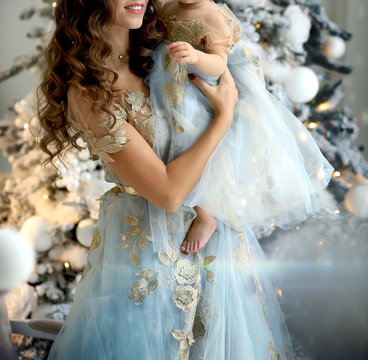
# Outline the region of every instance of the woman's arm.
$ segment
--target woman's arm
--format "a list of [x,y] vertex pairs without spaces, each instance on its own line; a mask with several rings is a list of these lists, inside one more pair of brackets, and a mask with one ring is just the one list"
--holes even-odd
[[132,125],[127,123],[119,128],[125,131],[125,136],[131,141],[123,149],[115,153],[108,154],[115,162],[108,163],[120,177],[146,199],[159,207],[174,213],[181,205],[184,200],[199,181],[209,158],[218,144],[230,128],[233,117],[233,111],[238,98],[237,91],[233,79],[227,69],[222,77],[220,83],[217,87],[211,87],[197,77],[192,80],[205,94],[213,108],[215,113],[213,120],[207,129],[193,147],[176,159],[165,165],[150,146]]

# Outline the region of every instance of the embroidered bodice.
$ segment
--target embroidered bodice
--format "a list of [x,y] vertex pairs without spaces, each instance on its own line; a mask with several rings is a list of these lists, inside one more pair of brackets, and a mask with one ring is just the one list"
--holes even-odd
[[132,124],[135,128],[149,144],[152,148],[154,140],[154,132],[150,100],[150,96],[146,97],[144,93],[140,91],[131,91],[121,95],[121,102],[113,104],[117,110],[113,111],[116,118],[114,127],[114,118],[108,114],[104,121],[98,124],[99,127],[104,129],[104,136],[97,136],[85,122],[81,123],[74,116],[72,112],[68,112],[68,120],[72,128],[79,133],[86,144],[93,160],[100,160],[102,165],[107,170],[106,178],[114,182],[119,185],[127,186],[111,167],[109,164],[116,161],[107,154],[110,153],[115,153],[121,150],[130,140],[125,135],[125,130],[120,128],[122,124],[128,123]]
[[241,26],[237,19],[232,18],[227,12],[227,7],[223,6],[218,8],[226,25],[226,29],[225,33],[220,32],[222,29],[217,29],[200,19],[187,19],[179,20],[176,15],[172,15],[163,20],[167,31],[167,39],[174,42],[179,41],[187,42],[194,46],[198,47],[206,52],[211,49],[219,45],[224,46],[227,53],[231,53],[236,43],[240,40],[242,35]]

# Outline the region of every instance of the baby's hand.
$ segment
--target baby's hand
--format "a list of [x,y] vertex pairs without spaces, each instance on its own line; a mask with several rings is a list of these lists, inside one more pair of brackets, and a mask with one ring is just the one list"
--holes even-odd
[[179,42],[174,42],[166,46],[170,50],[169,54],[170,58],[175,58],[173,57],[179,58],[174,61],[178,63],[183,63],[196,64],[198,60],[199,56],[199,51],[193,48],[190,44],[186,42],[178,41]]

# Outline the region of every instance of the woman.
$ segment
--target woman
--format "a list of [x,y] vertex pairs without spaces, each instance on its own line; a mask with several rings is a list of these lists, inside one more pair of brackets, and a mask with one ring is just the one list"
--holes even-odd
[[[116,183],[115,187],[101,196],[99,217],[83,278],[76,291],[72,308],[50,352],[49,359],[243,359],[261,359],[292,358],[290,342],[281,311],[263,271],[259,266],[264,256],[250,228],[239,233],[220,221],[211,245],[188,257],[181,255],[180,246],[195,216],[194,210],[181,204],[198,182],[213,151],[230,128],[238,93],[228,71],[222,76],[219,86],[211,88],[195,77],[191,79],[206,95],[214,111],[213,120],[200,139],[186,153],[166,164],[170,151],[170,134],[163,119],[159,124],[150,112],[149,90],[142,79],[152,68],[152,50],[163,37],[161,24],[157,16],[159,5],[158,0],[142,0],[138,3],[128,0],[60,0],[55,10],[56,29],[46,52],[48,67],[40,88],[44,96],[39,115],[44,133],[39,145],[53,160],[69,143],[77,148],[76,139],[82,135],[94,160],[99,158],[106,170],[106,179]],[[153,138],[154,128],[159,129],[160,137]]]

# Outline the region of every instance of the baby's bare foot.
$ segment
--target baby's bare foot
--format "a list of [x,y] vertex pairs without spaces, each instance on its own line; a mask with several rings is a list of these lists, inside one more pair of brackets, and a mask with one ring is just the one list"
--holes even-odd
[[204,218],[201,216],[197,216],[193,221],[192,225],[188,233],[186,238],[180,248],[183,252],[187,253],[191,253],[201,249],[208,241],[216,229],[217,225],[217,222],[215,218],[211,216],[207,216]]

